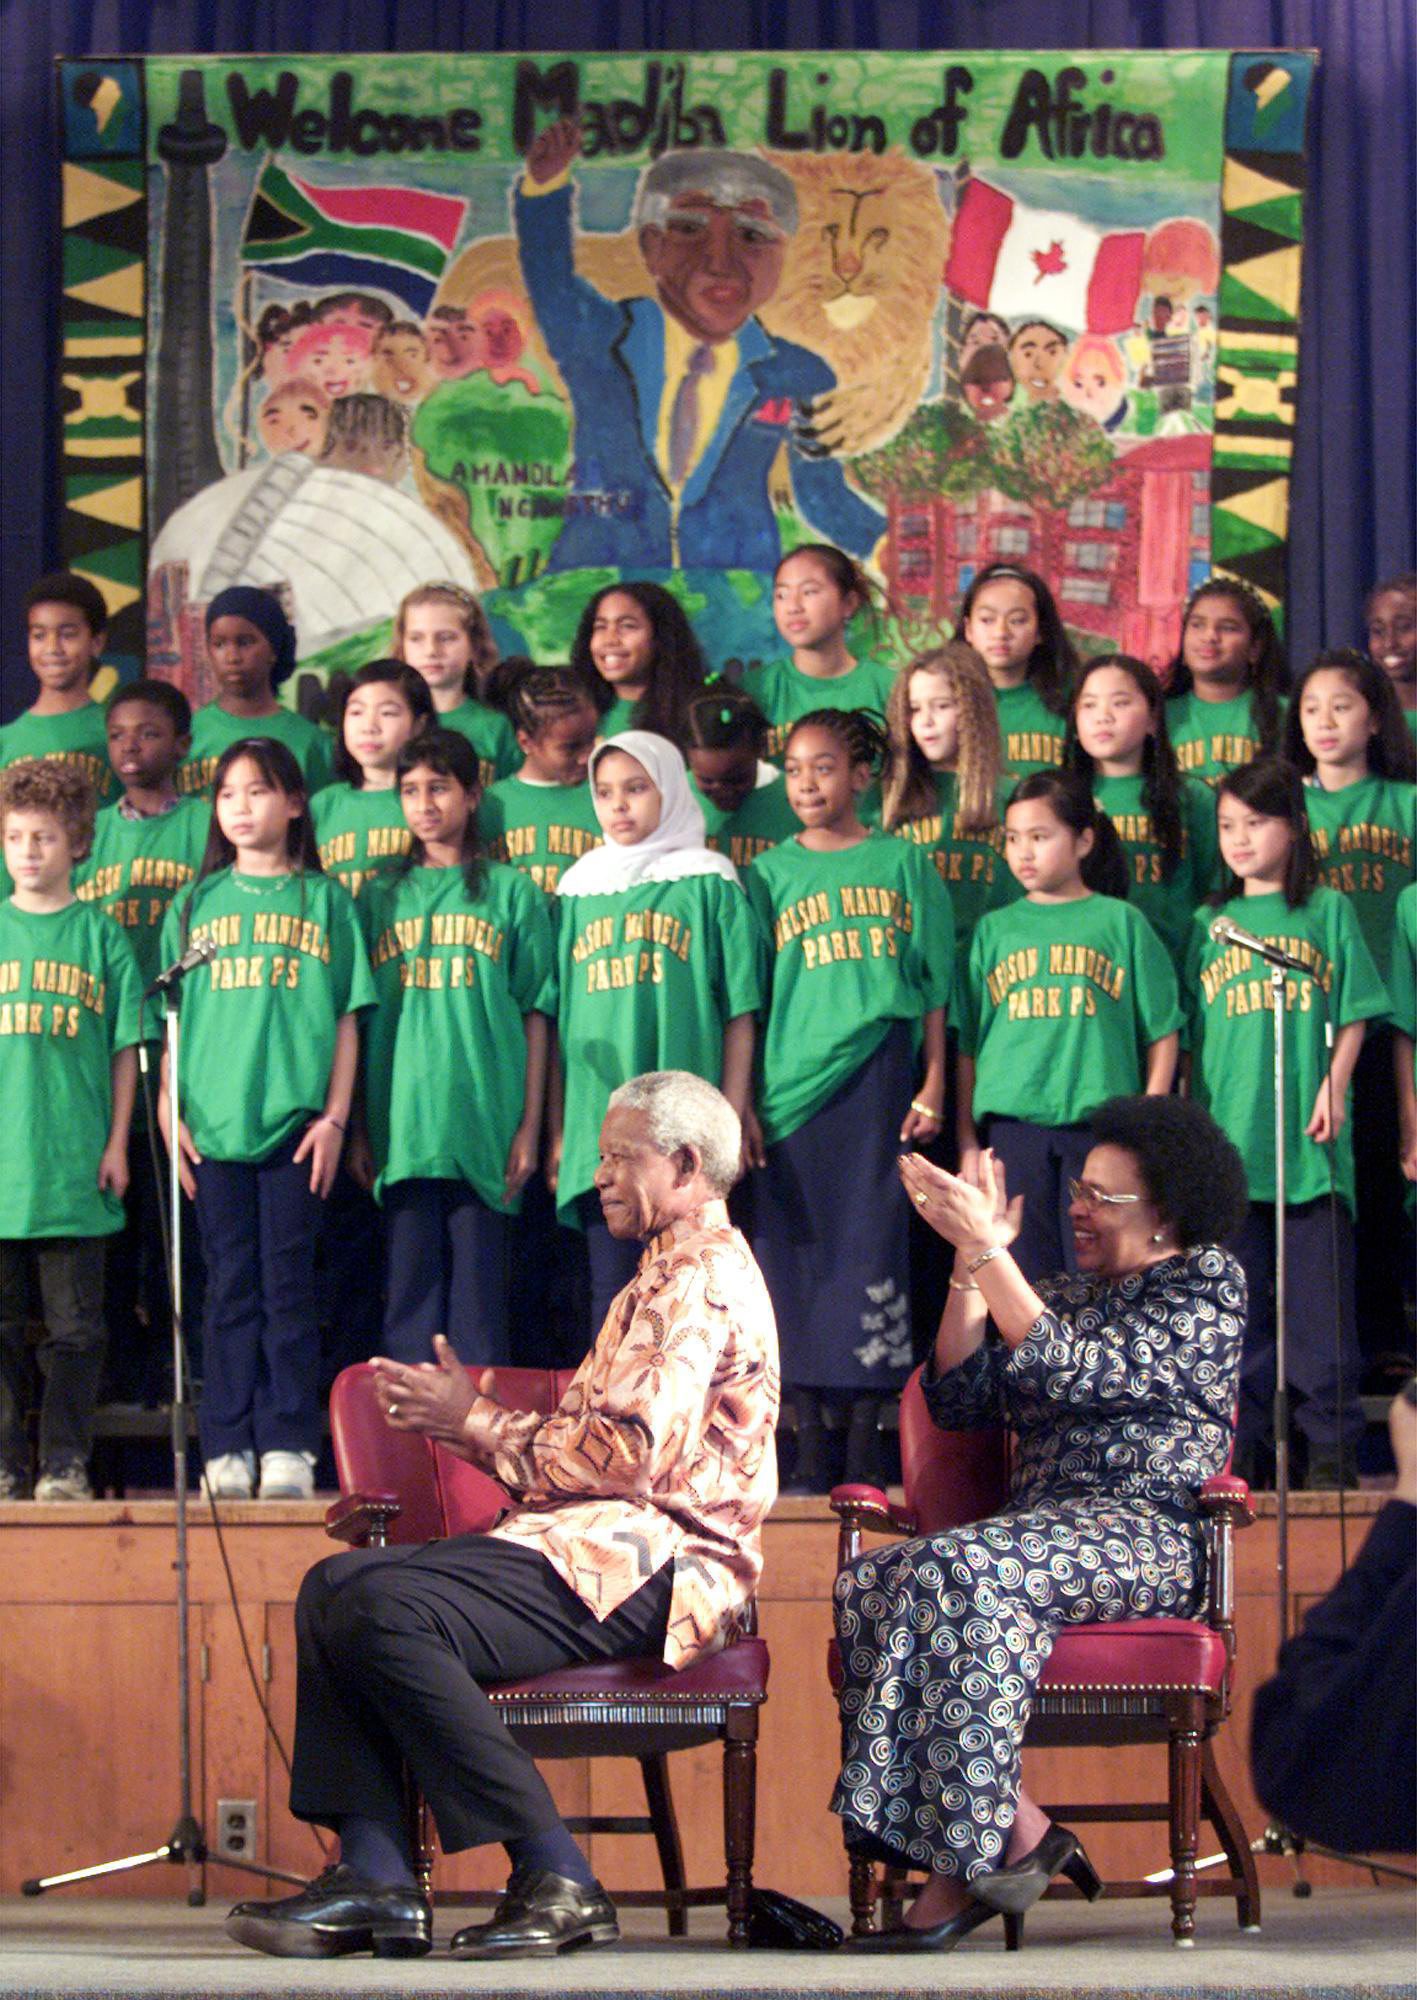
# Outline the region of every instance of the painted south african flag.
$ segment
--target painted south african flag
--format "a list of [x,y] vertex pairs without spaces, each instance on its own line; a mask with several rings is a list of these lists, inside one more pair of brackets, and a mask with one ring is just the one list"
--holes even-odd
[[429,310],[467,207],[463,199],[402,186],[319,186],[297,179],[271,158],[265,163],[254,189],[242,241],[241,260],[248,269],[265,271],[292,283],[316,287],[371,287],[396,295],[419,318]]

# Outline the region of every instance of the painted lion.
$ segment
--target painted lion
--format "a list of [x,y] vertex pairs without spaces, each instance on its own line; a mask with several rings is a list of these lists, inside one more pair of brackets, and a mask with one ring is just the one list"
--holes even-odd
[[836,453],[847,456],[874,448],[892,437],[914,409],[926,387],[932,363],[932,329],[948,247],[948,224],[933,171],[894,149],[884,154],[767,155],[793,181],[799,199],[799,226],[788,253],[780,287],[759,313],[767,330],[816,351],[834,370],[838,386],[817,411],[817,428]]

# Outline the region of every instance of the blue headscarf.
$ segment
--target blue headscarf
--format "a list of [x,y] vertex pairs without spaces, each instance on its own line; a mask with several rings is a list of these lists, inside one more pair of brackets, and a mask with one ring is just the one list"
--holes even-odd
[[205,630],[209,636],[214,620],[229,615],[244,618],[259,629],[270,643],[274,656],[271,678],[272,688],[280,686],[294,670],[296,663],[296,633],[275,596],[265,589],[248,586],[233,586],[220,591],[208,605],[205,616]]

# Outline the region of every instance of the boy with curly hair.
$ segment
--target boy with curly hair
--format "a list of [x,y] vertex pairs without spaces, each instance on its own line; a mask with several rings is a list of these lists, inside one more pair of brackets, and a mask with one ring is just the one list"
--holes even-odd
[[102,1306],[106,1238],[123,1227],[127,1145],[135,1089],[140,977],[131,946],[118,924],[74,893],[71,876],[92,845],[96,801],[81,772],[56,760],[26,759],[0,773],[0,843],[14,891],[0,906],[0,1247],[0,1499],[24,1498],[31,1492],[25,1421],[29,1384],[26,1331],[33,1285],[44,1322],[36,1354],[42,1379],[37,1500],[90,1498],[87,1470],[93,1411],[107,1336]]

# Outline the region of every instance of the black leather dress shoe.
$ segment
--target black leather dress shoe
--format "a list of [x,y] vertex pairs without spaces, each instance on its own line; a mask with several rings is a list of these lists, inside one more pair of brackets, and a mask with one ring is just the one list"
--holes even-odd
[[224,1924],[228,1935],[239,1943],[273,1955],[322,1958],[369,1951],[380,1957],[411,1957],[427,1953],[431,1946],[431,1909],[426,1899],[414,1888],[374,1883],[340,1862],[325,1869],[300,1894],[272,1901],[244,1901],[233,1907]]
[[[1001,1913],[978,1901],[971,1901],[952,1917],[929,1927],[901,1925],[887,1931],[871,1932],[846,1938],[841,1948],[845,1952],[868,1955],[942,1953],[952,1951],[965,1936]],[[1021,1942],[1022,1918],[1012,1914],[1005,1914],[1004,1921],[1007,1950],[1018,1950]]]
[[972,1895],[995,1910],[1021,1914],[1043,1895],[1054,1876],[1064,1873],[1091,1902],[1102,1894],[1103,1885],[1074,1832],[1054,1822],[1033,1850],[1014,1863],[977,1876],[968,1884]]
[[488,1923],[464,1927],[451,1940],[451,1954],[459,1958],[486,1959],[552,1955],[582,1946],[615,1942],[620,1935],[614,1907],[598,1882],[587,1886],[545,1869],[527,1871],[514,1875]]

